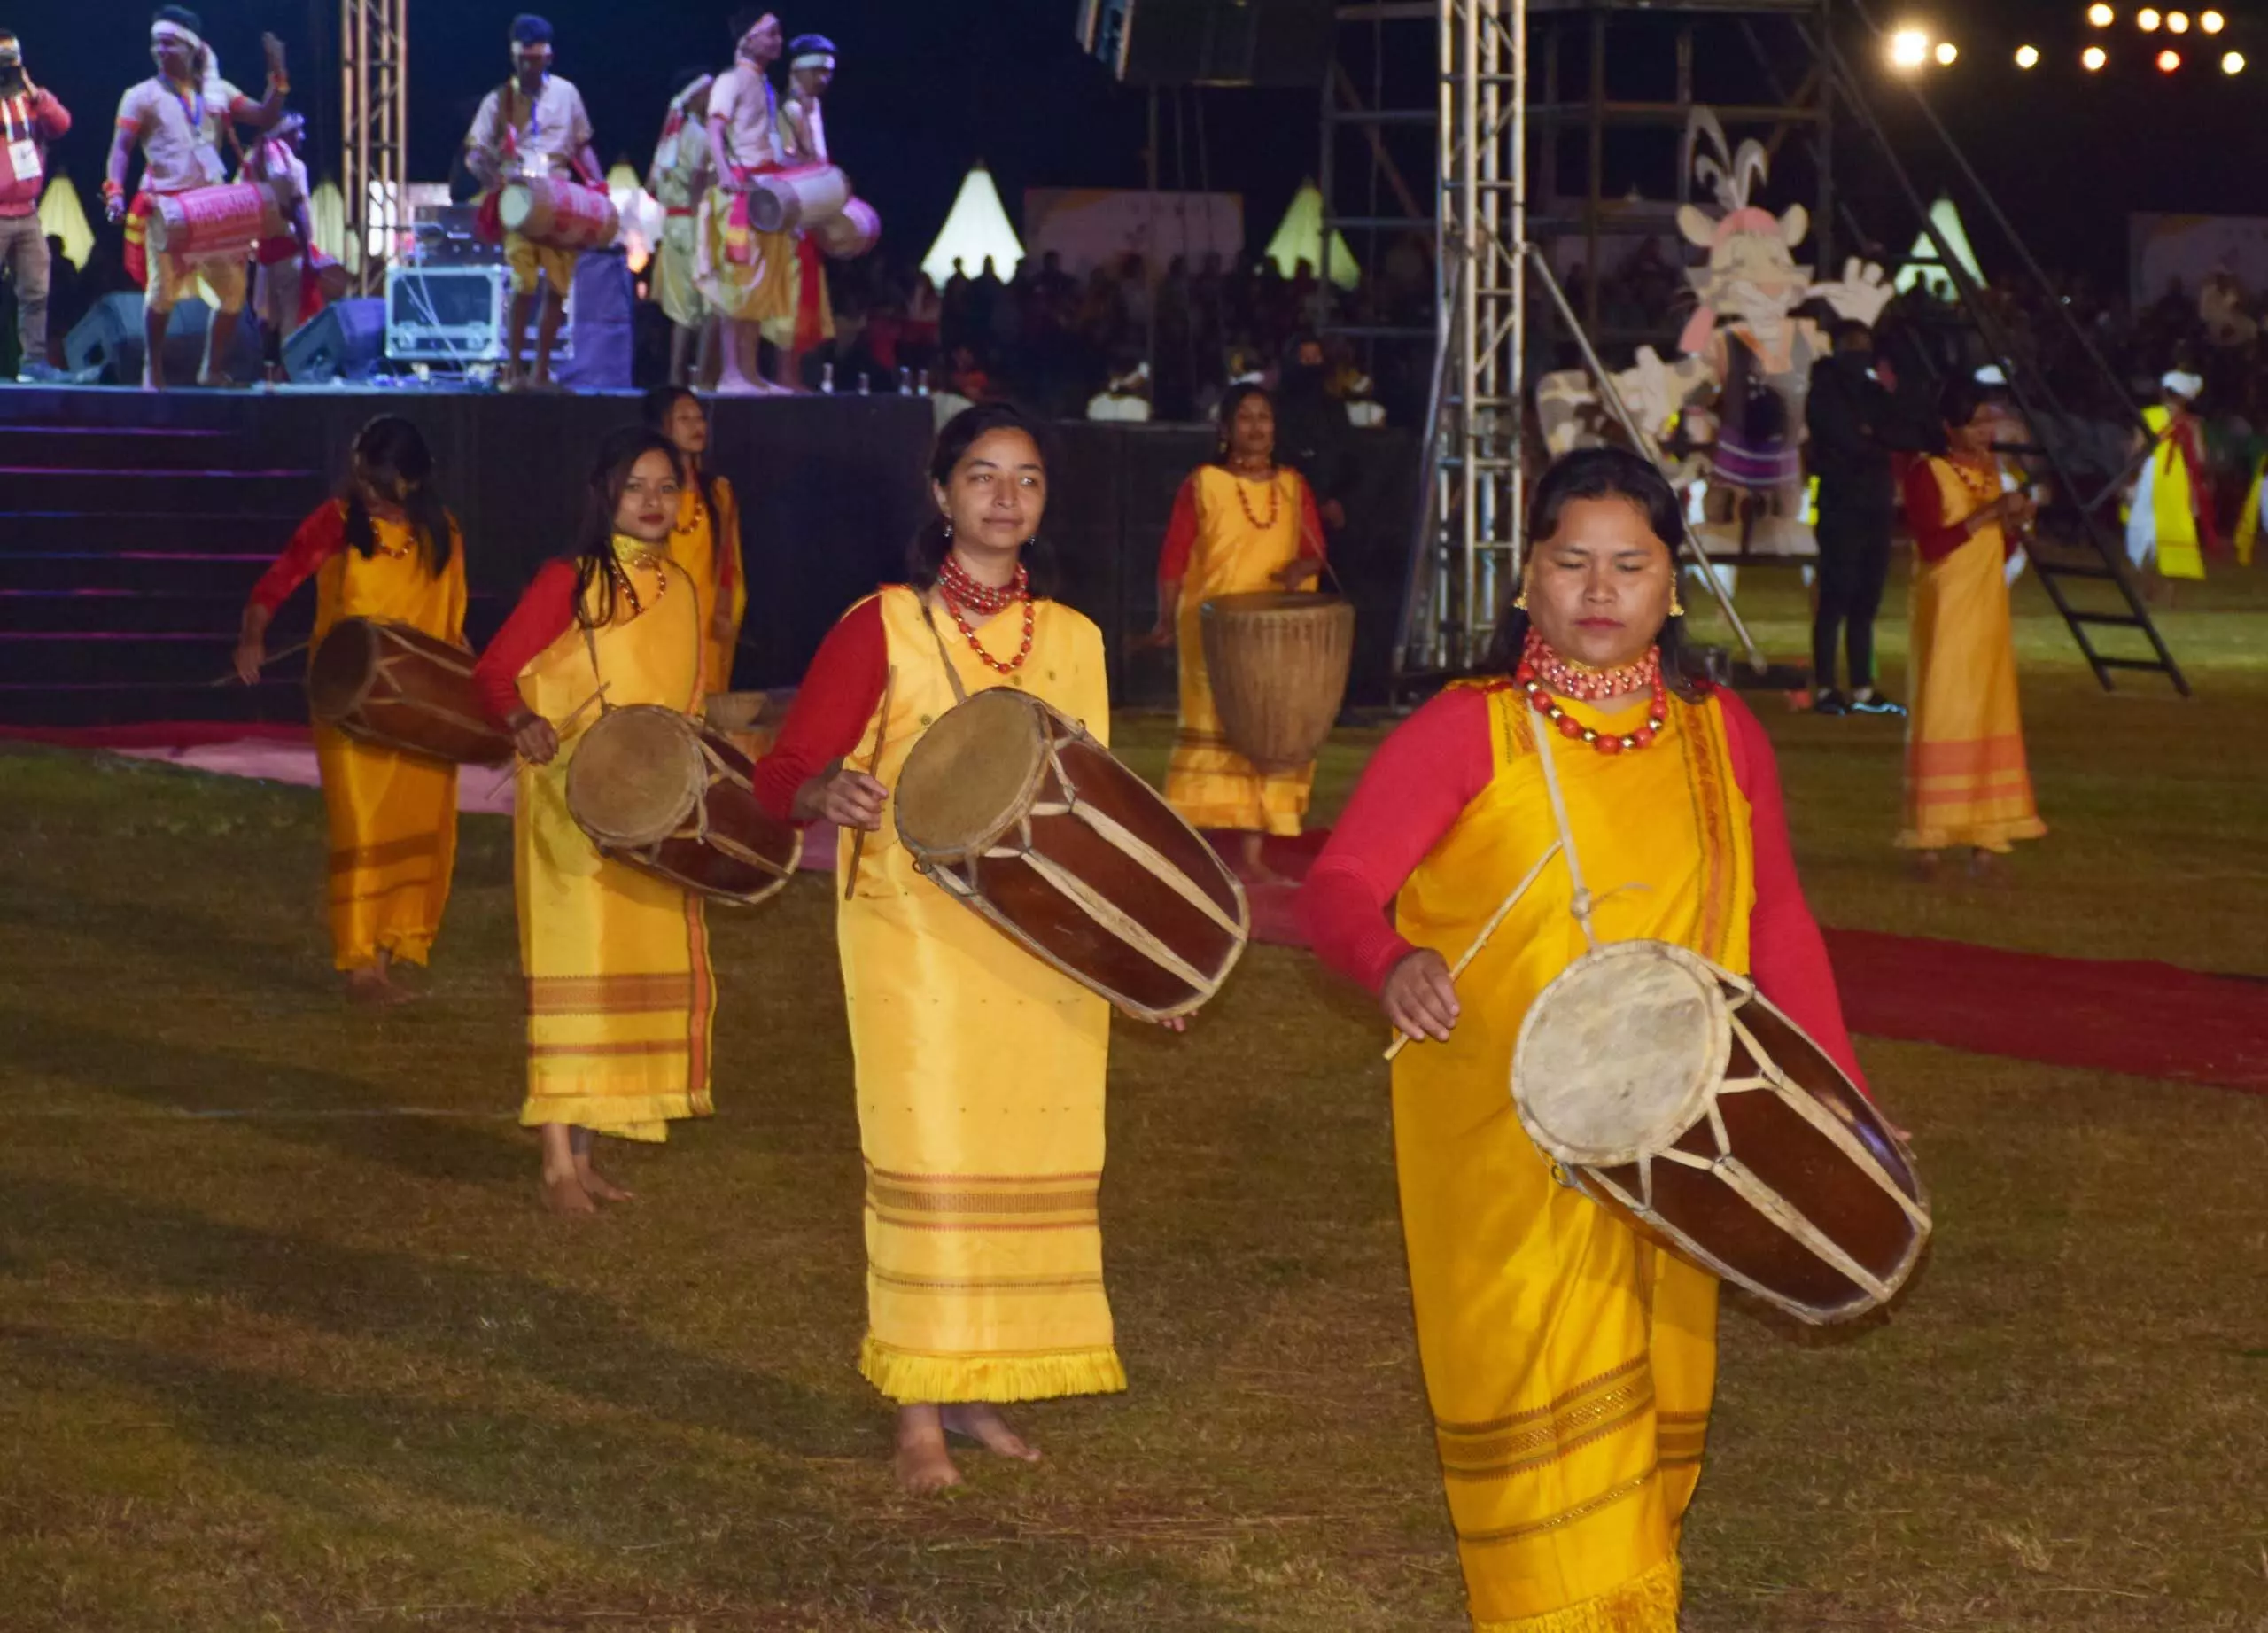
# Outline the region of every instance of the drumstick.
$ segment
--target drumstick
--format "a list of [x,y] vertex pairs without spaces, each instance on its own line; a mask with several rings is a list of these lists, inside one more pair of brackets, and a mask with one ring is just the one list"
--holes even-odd
[[[1453,984],[1486,945],[1516,904],[1519,901],[1561,846],[1556,839],[1490,916],[1476,937],[1449,972]],[[1392,1061],[1412,1039],[1407,1032],[1399,1032],[1383,1054],[1384,1060]]]
[[[299,643],[263,657],[260,666],[264,667],[305,650],[312,644],[311,641],[303,641]],[[241,678],[232,670],[206,683],[208,686],[216,688],[237,681]]]
[[[897,670],[893,665],[888,671],[877,719],[874,743],[868,774],[877,776]],[[843,899],[847,902],[852,898],[866,830],[860,828],[854,832],[853,844],[845,880]]]
[[[555,724],[554,731],[563,731],[594,704],[602,701],[608,689],[607,683],[602,683],[595,691]],[[499,793],[522,766],[532,764],[516,750],[511,759],[490,790],[490,797]]]

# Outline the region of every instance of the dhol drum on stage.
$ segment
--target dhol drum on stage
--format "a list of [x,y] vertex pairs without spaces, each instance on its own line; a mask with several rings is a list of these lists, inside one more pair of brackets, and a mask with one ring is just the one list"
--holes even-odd
[[878,245],[882,226],[877,211],[863,200],[853,197],[845,203],[840,214],[811,224],[811,231],[822,253],[830,259],[850,260],[867,253]]
[[1231,746],[1263,771],[1280,773],[1313,762],[1337,719],[1348,684],[1355,625],[1353,604],[1336,595],[1263,592],[1217,597],[1204,602],[1200,613],[1204,659],[1224,734]]
[[750,179],[747,211],[750,225],[758,232],[781,232],[798,227],[812,228],[843,213],[850,197],[847,178],[837,166],[822,164],[765,172]]
[[515,747],[509,735],[490,721],[473,685],[474,655],[405,624],[351,617],[338,621],[327,632],[310,660],[306,681],[311,712],[317,721],[363,742],[442,761],[489,765],[512,758]]
[[1045,704],[1007,687],[979,692],[937,719],[907,756],[895,794],[896,830],[921,872],[1042,960],[1130,1013],[1153,1021],[1187,1014],[1212,997],[1239,957],[1250,933],[1249,911],[1240,883],[1198,833],[1079,725]]
[[1520,1029],[1514,1058],[1511,1093],[1530,1138],[1588,1195],[1633,1217],[1697,1264],[1810,1324],[1850,1320],[1891,1300],[1912,1271],[1931,1228],[1926,1193],[1908,1150],[1876,1109],[1813,1040],[1743,979],[1683,947],[1648,939],[1607,944],[1578,959],[1539,995]]
[[247,256],[260,240],[289,234],[288,212],[295,198],[287,184],[242,181],[153,197],[144,223],[146,250],[190,261]]
[[578,252],[603,250],[612,245],[619,229],[618,213],[609,196],[563,175],[519,178],[504,185],[498,204],[498,219],[506,229],[544,247]]
[[751,763],[718,731],[690,717],[660,705],[638,704],[608,709],[575,746],[567,777],[567,801],[571,816],[602,854],[711,898],[742,905],[757,904],[777,892],[796,871],[803,844],[800,830],[765,813],[752,793]]

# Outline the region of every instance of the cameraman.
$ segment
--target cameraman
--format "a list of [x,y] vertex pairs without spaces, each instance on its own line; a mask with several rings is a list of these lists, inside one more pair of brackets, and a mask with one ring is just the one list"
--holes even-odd
[[12,277],[18,307],[21,358],[18,377],[31,382],[53,377],[47,361],[47,313],[50,264],[47,242],[36,215],[49,145],[69,130],[70,114],[52,94],[35,85],[24,66],[20,44],[12,32],[0,28],[0,274]]

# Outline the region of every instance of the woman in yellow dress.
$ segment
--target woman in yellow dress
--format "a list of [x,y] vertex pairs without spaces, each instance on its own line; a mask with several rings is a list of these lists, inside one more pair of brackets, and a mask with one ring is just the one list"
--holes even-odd
[[2130,558],[2137,570],[2154,569],[2163,587],[2165,604],[2171,607],[2177,580],[2203,580],[2205,548],[2218,546],[2204,455],[2203,426],[2196,413],[2196,402],[2204,387],[2201,376],[2176,369],[2162,377],[2162,401],[2141,410],[2148,437],[2138,432],[2132,453],[2141,459],[2127,508],[2127,543]]
[[907,1490],[930,1492],[960,1481],[945,1439],[957,1433],[1012,1459],[1039,1456],[998,1411],[998,1404],[1124,1388],[1103,1280],[1098,1201],[1104,1155],[1104,1089],[1110,1015],[1107,1003],[1021,948],[916,870],[888,816],[900,772],[922,732],[967,693],[1012,686],[1045,700],[1107,741],[1110,720],[1101,636],[1087,618],[1040,594],[1029,557],[1046,502],[1046,474],[1034,427],[1013,407],[988,404],[962,411],[941,431],[929,465],[936,515],[913,546],[908,579],[853,605],[823,642],[756,781],[759,798],[781,819],[841,826],[839,946],[854,1054],[866,1191],[869,1325],[858,1361],[864,1377],[898,1406],[894,1471]]
[[[432,455],[414,424],[399,416],[383,416],[365,424],[354,440],[345,495],[322,504],[302,523],[284,552],[257,584],[244,611],[234,665],[246,684],[255,682],[266,660],[265,634],[276,611],[310,575],[318,583],[313,645],[343,618],[362,618],[405,623],[431,636],[462,645],[467,593],[460,533],[435,489]],[[329,902],[335,967],[346,974],[348,995],[356,1001],[395,1003],[414,996],[392,979],[395,963],[425,965],[449,896],[456,839],[456,767],[351,739],[320,724],[314,733],[330,831]]]
[[1241,830],[1240,868],[1249,878],[1274,879],[1261,859],[1266,836],[1297,836],[1309,799],[1314,767],[1265,773],[1227,744],[1208,673],[1201,638],[1201,605],[1213,596],[1299,587],[1315,579],[1324,566],[1324,532],[1312,493],[1300,473],[1275,463],[1276,423],[1272,402],[1262,387],[1244,384],[1228,393],[1220,409],[1221,437],[1216,462],[1194,470],[1179,491],[1158,568],[1159,618],[1149,642],[1178,647],[1179,719],[1164,790],[1167,799],[1185,820],[1200,828]]
[[747,603],[742,557],[740,514],[734,487],[724,476],[710,474],[707,463],[711,426],[697,395],[682,386],[666,385],[649,390],[642,402],[646,427],[669,439],[680,455],[681,492],[669,552],[697,586],[706,618],[704,693],[731,690],[734,653]]
[[1674,572],[1682,506],[1651,464],[1621,449],[1566,455],[1538,484],[1522,595],[1500,621],[1483,680],[1453,685],[1382,744],[1302,890],[1301,908],[1318,954],[1373,992],[1394,1027],[1415,1039],[1392,1069],[1395,1149],[1420,1357],[1474,1626],[1481,1633],[1675,1633],[1681,1591],[1678,1540],[1699,1474],[1716,1367],[1717,1281],[1565,1184],[1525,1134],[1508,1089],[1515,1042],[1531,1003],[1586,947],[1568,867],[1550,860],[1461,977],[1449,973],[1511,890],[1561,839],[1542,758],[1551,757],[1601,941],[1658,937],[1749,976],[1849,1072],[1857,1073],[1821,940],[1796,883],[1770,745],[1746,707],[1689,669]]
[[1947,847],[1969,847],[1972,871],[1982,873],[2016,840],[2036,838],[2047,831],[2037,814],[2022,731],[2006,563],[2037,509],[2025,493],[2005,493],[1992,447],[1995,422],[1967,380],[1949,380],[1939,403],[1949,453],[1913,463],[1905,479],[1904,505],[1915,547],[1909,623],[1908,706],[1903,825],[1896,844],[1915,852],[1925,875]]
[[529,1076],[520,1123],[541,1130],[541,1197],[555,1213],[583,1216],[630,1195],[592,1167],[595,1135],[660,1142],[671,1119],[709,1115],[714,982],[701,897],[601,855],[569,812],[567,774],[581,736],[605,709],[653,704],[695,714],[702,708],[703,606],[695,582],[668,555],[680,497],[676,448],[655,433],[631,429],[609,438],[590,478],[579,555],[543,566],[479,661],[475,675],[490,713],[514,735],[520,756],[514,820],[516,896],[528,1009]]

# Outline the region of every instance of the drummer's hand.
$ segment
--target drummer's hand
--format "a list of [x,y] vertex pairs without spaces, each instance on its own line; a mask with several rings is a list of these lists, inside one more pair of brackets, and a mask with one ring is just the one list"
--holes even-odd
[[286,71],[284,44],[279,37],[272,33],[263,33],[261,42],[268,74],[276,77],[284,77]]
[[530,711],[523,709],[513,715],[506,723],[513,735],[516,749],[521,758],[532,764],[540,766],[548,764],[557,754],[559,744],[557,732],[549,721]]
[[1172,1033],[1184,1034],[1188,1030],[1188,1016],[1179,1015],[1153,1019],[1120,1006],[1120,1013],[1125,1015],[1128,1019],[1153,1023]]
[[247,608],[243,619],[239,641],[234,655],[235,673],[246,685],[257,684],[266,660],[264,636],[269,616],[264,608],[255,605]]
[[1161,623],[1149,631],[1130,636],[1127,642],[1127,649],[1130,655],[1154,649],[1169,649],[1176,644],[1175,630],[1169,626]]
[[879,832],[883,806],[888,794],[886,787],[871,774],[843,766],[823,779],[818,803],[819,813],[838,826]]
[[1273,574],[1277,581],[1289,589],[1297,589],[1320,576],[1323,564],[1320,560],[1310,557],[1304,557],[1294,560]]
[[1402,1033],[1415,1039],[1448,1040],[1461,1012],[1446,960],[1435,950],[1420,949],[1405,955],[1390,972],[1380,991],[1380,1004],[1389,1020]]
[[128,213],[128,200],[120,194],[106,195],[105,201],[105,217],[109,224],[115,225],[124,221]]
[[711,621],[710,629],[711,638],[721,642],[731,642],[737,637],[732,617],[728,610],[719,608],[714,614]]
[[1337,498],[1323,501],[1318,509],[1318,514],[1327,528],[1334,532],[1341,530],[1346,526],[1346,515],[1343,504]]

